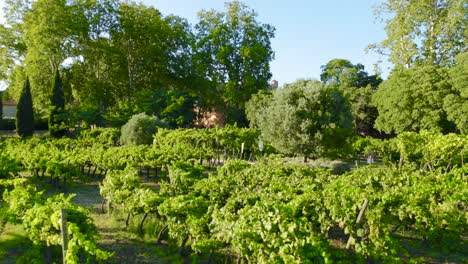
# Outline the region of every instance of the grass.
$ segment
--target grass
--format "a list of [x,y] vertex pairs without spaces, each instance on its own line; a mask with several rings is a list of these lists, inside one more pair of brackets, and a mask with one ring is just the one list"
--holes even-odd
[[20,225],[16,225],[8,223],[2,225],[2,229],[0,235],[0,263],[8,264],[9,263],[15,263],[16,259],[20,257],[30,249],[32,248],[32,243],[26,236],[24,228]]

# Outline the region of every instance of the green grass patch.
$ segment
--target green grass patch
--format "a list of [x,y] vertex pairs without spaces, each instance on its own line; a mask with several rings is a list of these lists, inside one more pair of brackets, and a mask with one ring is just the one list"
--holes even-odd
[[26,233],[22,225],[17,225],[6,223],[3,227],[0,236],[0,263],[15,263],[16,259],[17,259],[31,249],[33,245],[31,241],[27,238]]

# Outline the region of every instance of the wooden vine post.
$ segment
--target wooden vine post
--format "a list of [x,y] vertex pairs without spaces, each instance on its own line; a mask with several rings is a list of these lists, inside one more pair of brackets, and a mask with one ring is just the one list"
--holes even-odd
[[61,228],[62,244],[63,262],[63,264],[66,264],[66,254],[68,243],[68,238],[66,220],[66,213],[65,208],[62,208],[61,211]]
[[[368,206],[369,200],[366,198],[364,201],[358,216],[356,222],[356,224],[359,224],[361,222],[366,210]],[[353,239],[351,234],[346,245],[346,249],[349,249],[351,245]]]
[[241,143],[240,160],[241,159],[243,159],[244,147],[244,142]]

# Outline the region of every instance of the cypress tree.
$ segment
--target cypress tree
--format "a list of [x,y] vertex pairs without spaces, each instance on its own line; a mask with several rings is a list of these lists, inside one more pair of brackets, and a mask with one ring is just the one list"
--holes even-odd
[[52,88],[51,95],[52,93],[49,120],[49,132],[51,136],[56,137],[61,137],[65,135],[66,130],[63,124],[65,120],[64,115],[65,100],[62,82],[58,69],[55,72],[55,77],[52,84]]
[[19,136],[23,137],[32,136],[33,134],[34,119],[33,112],[32,98],[31,93],[29,79],[26,77],[26,81],[20,96],[16,109],[16,129]]

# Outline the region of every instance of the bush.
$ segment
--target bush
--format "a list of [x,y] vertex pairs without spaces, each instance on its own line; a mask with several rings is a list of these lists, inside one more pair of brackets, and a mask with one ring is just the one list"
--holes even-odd
[[15,130],[16,128],[16,119],[14,118],[2,118],[4,119],[0,120],[0,130]]
[[48,130],[48,120],[40,117],[36,117],[36,115],[35,114],[34,121],[34,130]]
[[122,127],[121,132],[120,142],[122,145],[135,144],[137,145],[142,144],[151,144],[153,140],[153,135],[157,132],[158,128],[167,127],[167,124],[154,116],[149,116],[144,113],[139,114],[135,115]]

